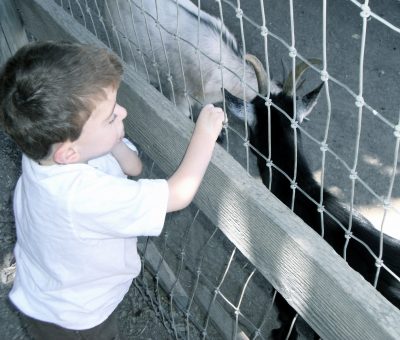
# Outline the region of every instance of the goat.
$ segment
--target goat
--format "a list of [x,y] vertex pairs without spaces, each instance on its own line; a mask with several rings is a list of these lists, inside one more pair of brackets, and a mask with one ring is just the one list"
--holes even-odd
[[[108,22],[112,24],[126,39],[118,39],[123,57],[129,64],[135,64],[139,73],[148,78],[153,85],[159,88],[164,95],[176,103],[177,107],[189,117],[192,105],[199,103],[216,103],[222,101],[221,86],[222,79],[225,88],[231,93],[238,97],[243,98],[243,84],[241,78],[243,74],[243,55],[234,36],[222,22],[199,8],[189,0],[122,0],[116,1],[105,0],[103,11]],[[256,95],[257,81],[253,69],[249,64],[245,64],[246,95],[244,100],[252,100]],[[271,92],[279,89],[274,82],[270,82]]]
[[[283,84],[280,92],[269,96],[273,103],[288,114],[293,119],[289,119],[272,105],[269,119],[265,99],[261,97],[257,97],[250,102],[246,102],[225,91],[227,108],[232,114],[244,121],[244,105],[246,107],[250,137],[250,143],[260,152],[256,154],[258,168],[263,182],[283,203],[290,207],[292,203],[292,194],[291,181],[272,166],[272,175],[270,179],[270,170],[266,163],[270,147],[271,162],[291,178],[294,176],[294,161],[295,157],[294,136],[295,121],[301,123],[306,116],[311,112],[317,101],[323,83],[297,101],[297,107],[296,118],[293,114],[292,76],[290,74]],[[363,276],[368,282],[373,283],[377,269],[374,259],[364,245],[350,238],[346,253],[346,258],[349,265]],[[314,178],[301,149],[301,134],[298,129],[297,171],[296,184],[315,201],[319,203],[321,187]],[[375,254],[379,254],[381,236],[379,231],[372,226],[369,221],[354,211],[351,231],[352,235],[365,243]],[[294,212],[306,222],[315,232],[321,233],[321,215],[316,205],[298,189],[294,206]],[[324,213],[324,227],[323,236],[325,240],[339,255],[343,255],[346,233],[329,214]],[[377,290],[395,306],[400,309],[400,281],[382,268],[377,285]],[[400,274],[400,241],[383,234],[383,261],[399,278]],[[349,224],[350,210],[342,205],[334,195],[323,189],[323,208],[345,227]],[[280,320],[282,324],[280,328],[273,331],[274,339],[287,338],[295,312],[279,294],[276,301]],[[258,88],[261,95],[265,95],[267,91],[261,80],[266,77],[265,72],[257,63],[253,65],[255,69],[259,84]],[[307,63],[302,63],[296,66],[296,82],[307,67]],[[295,329],[290,338],[297,338],[297,333]]]

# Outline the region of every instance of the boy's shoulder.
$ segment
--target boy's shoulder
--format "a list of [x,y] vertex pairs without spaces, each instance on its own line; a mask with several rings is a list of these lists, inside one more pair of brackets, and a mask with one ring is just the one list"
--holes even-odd
[[86,164],[80,164],[57,165],[44,166],[39,164],[35,161],[24,155],[22,161],[22,169],[21,180],[24,184],[26,192],[40,190],[40,192],[61,197],[73,192],[85,190],[86,187],[97,187],[100,191],[103,186],[111,186],[115,181],[119,182],[125,179],[128,181],[118,166],[113,162],[117,162],[109,155],[104,156],[97,160],[94,165]]

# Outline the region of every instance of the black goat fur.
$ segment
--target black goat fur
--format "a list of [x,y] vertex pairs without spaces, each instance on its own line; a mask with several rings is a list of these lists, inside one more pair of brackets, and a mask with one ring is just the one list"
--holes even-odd
[[[295,154],[294,132],[289,119],[275,108],[271,106],[271,159],[275,165],[285,172],[289,177],[293,179]],[[255,115],[255,122],[250,131],[250,143],[262,154],[268,158],[268,113],[264,99],[257,97],[251,102]],[[363,245],[354,239],[350,239],[346,253],[347,261],[352,268],[360,273],[368,282],[373,283],[377,270],[374,258]],[[297,155],[297,186],[319,203],[321,186],[314,178],[302,151],[300,129],[297,133],[298,142]],[[366,243],[375,254],[379,254],[381,233],[372,226],[370,222],[358,213],[353,212],[352,225],[351,231],[354,236]],[[318,233],[321,234],[321,217],[316,205],[297,189],[293,211]],[[341,226],[324,212],[324,238],[340,256],[343,256],[345,241],[346,243],[345,232]],[[382,267],[376,288],[394,305],[400,309],[400,282]],[[385,235],[383,239],[383,261],[396,275],[400,277],[400,241]],[[348,208],[339,202],[337,198],[324,189],[323,194],[323,203],[325,210],[331,214],[346,228],[348,227],[350,212]],[[272,176],[271,191],[286,205],[291,207],[292,201],[292,191],[289,180],[278,171],[272,167]],[[286,338],[292,320],[296,313],[278,293],[276,302],[282,327],[273,331],[273,339]],[[271,96],[272,102],[290,115],[293,113],[292,97],[280,93]],[[265,158],[257,154],[258,168],[264,185],[269,186],[270,178],[270,170],[266,164]],[[298,338],[295,328],[289,339]]]

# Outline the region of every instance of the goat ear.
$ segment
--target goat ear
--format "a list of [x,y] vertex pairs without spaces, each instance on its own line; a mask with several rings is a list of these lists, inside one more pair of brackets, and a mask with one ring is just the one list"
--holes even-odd
[[224,89],[226,107],[228,112],[232,114],[241,120],[245,121],[247,113],[247,122],[250,127],[254,127],[255,123],[255,114],[254,105],[235,96],[228,91],[229,90]]
[[305,95],[299,100],[297,102],[297,119],[300,123],[310,114],[317,103],[319,96],[321,90],[324,84],[325,83],[321,83],[318,87],[313,90]]

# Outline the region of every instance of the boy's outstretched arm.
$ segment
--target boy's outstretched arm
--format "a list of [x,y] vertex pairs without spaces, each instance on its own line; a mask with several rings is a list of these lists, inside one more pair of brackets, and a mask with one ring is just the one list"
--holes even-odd
[[213,150],[218,136],[221,130],[224,119],[224,113],[222,109],[209,104],[204,107],[200,113],[190,142],[183,159],[180,165],[173,175],[168,179],[169,191],[169,197],[167,209],[168,212],[176,211],[187,207],[191,202],[199,187],[212,156]]

